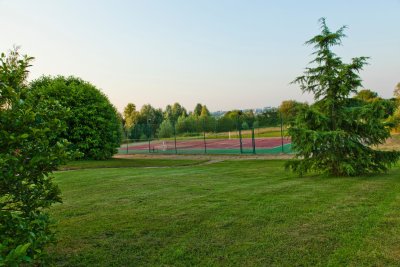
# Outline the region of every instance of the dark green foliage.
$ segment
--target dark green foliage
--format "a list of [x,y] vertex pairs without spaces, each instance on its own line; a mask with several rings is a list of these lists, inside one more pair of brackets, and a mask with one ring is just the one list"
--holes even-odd
[[172,123],[168,120],[164,120],[161,124],[159,129],[158,130],[158,137],[163,138],[168,138],[174,136],[174,129]]
[[146,139],[155,137],[157,131],[163,120],[163,113],[161,109],[157,109],[150,105],[151,104],[147,104],[142,106],[137,120],[137,124],[131,129],[131,138],[136,139],[137,136],[141,137],[145,137]]
[[299,110],[304,106],[308,104],[298,102],[294,100],[284,100],[279,107],[280,117],[281,115],[282,119],[285,123],[286,124],[288,124],[294,121],[297,115]]
[[119,146],[122,134],[121,131],[121,122],[115,108],[110,102],[107,97],[94,86],[87,82],[75,77],[59,77],[43,77],[31,83],[32,96],[30,100],[33,104],[48,100],[55,101],[59,103],[70,111],[65,119],[68,129],[59,137],[68,139],[71,144],[71,150],[83,153],[83,158],[88,159],[105,159],[110,158],[116,153]]
[[361,86],[361,80],[358,74],[366,63],[367,57],[353,58],[349,64],[343,63],[341,59],[331,51],[331,46],[341,45],[341,40],[344,36],[344,26],[334,33],[330,31],[322,18],[322,33],[314,37],[305,44],[314,45],[316,58],[312,61],[316,66],[312,68],[307,68],[304,75],[297,78],[293,83],[298,83],[303,92],[313,92],[316,102],[309,107],[305,106],[300,110],[296,119],[289,129],[289,134],[292,138],[292,147],[297,153],[297,159],[288,163],[288,167],[301,174],[310,171],[314,171],[343,176],[352,176],[369,173],[385,171],[398,160],[400,153],[393,151],[383,151],[373,150],[374,146],[384,143],[390,135],[390,130],[394,125],[387,121],[388,111],[392,110],[390,101],[379,99],[372,101],[367,101],[357,98],[349,98],[350,94],[357,93],[357,89]]
[[137,120],[139,113],[140,112],[136,111],[136,106],[132,103],[128,103],[128,104],[124,109],[123,115],[124,125],[125,129],[127,130],[133,127],[133,126],[137,121]]
[[242,115],[242,119],[249,127],[253,127],[253,125],[255,121],[256,118],[254,113],[253,110],[247,110],[249,111],[244,111]]
[[396,125],[397,131],[400,131],[400,83],[398,83],[395,88],[394,93],[395,98],[396,110],[394,114],[393,115],[392,119],[393,121]]
[[377,93],[372,91],[368,89],[362,89],[364,90],[360,90],[354,97],[355,98],[366,101],[374,101],[374,100],[379,98]]
[[200,131],[203,132],[216,132],[217,121],[214,117],[207,115],[203,116],[200,116],[198,119],[200,126]]
[[171,121],[172,123],[176,123],[179,117],[182,116],[187,116],[187,112],[185,108],[178,103],[174,103],[171,107],[171,105],[167,105],[167,106],[164,113],[164,119],[167,120]]
[[22,263],[41,263],[45,257],[44,249],[53,239],[53,233],[50,227],[50,221],[44,209],[50,207],[53,203],[61,201],[59,188],[52,182],[51,172],[55,169],[69,157],[66,151],[67,141],[59,137],[67,129],[64,119],[68,111],[53,100],[45,100],[38,102],[34,108],[27,99],[31,92],[26,84],[27,70],[32,58],[20,55],[16,49],[6,56],[2,54],[0,58],[0,265],[11,266]]
[[177,133],[197,133],[199,132],[198,121],[197,122],[198,118],[197,115],[191,115],[186,117],[184,116],[180,116],[177,121],[176,125],[176,129]]
[[278,126],[280,123],[279,113],[277,108],[267,108],[269,109],[264,109],[262,113],[257,115],[256,119],[257,119],[259,126]]
[[[167,105],[164,111],[155,108],[149,104],[144,105],[140,111],[136,111],[136,106],[130,102],[125,108],[122,120],[124,124],[126,133],[125,138],[137,141],[142,141],[156,138],[173,137],[173,129],[175,126],[175,133],[179,135],[190,136],[195,136],[205,132],[212,132],[216,133],[234,131],[238,131],[239,127],[243,129],[280,126],[280,118],[277,108],[267,108],[261,113],[255,114],[253,110],[240,111],[238,110],[227,111],[224,115],[219,117],[211,114],[206,105],[197,104],[194,111],[187,113],[186,109],[178,103],[171,105]],[[290,119],[284,118],[284,123]],[[297,104],[303,105],[301,102]]]
[[137,140],[139,139],[144,140],[148,140],[151,134],[151,126],[148,124],[134,124],[132,128],[129,131],[128,135],[130,139],[134,139]]
[[200,116],[201,114],[202,108],[202,104],[199,103],[197,104],[196,105],[193,112],[195,115]]
[[206,117],[211,115],[207,107],[205,106],[207,105],[203,105],[202,108],[200,115],[202,117]]
[[394,96],[400,98],[400,82],[398,83],[397,84],[394,91]]
[[218,119],[217,128],[217,132],[223,132],[232,131],[237,129],[237,123],[233,120],[230,118],[226,116],[224,116]]

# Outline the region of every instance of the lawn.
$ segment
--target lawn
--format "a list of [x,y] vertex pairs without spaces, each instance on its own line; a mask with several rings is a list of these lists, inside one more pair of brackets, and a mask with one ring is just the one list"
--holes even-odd
[[148,168],[155,167],[169,167],[186,166],[200,164],[205,162],[207,160],[191,160],[181,159],[177,160],[171,159],[156,159],[158,160],[150,159],[137,159],[133,160],[129,159],[116,159],[102,160],[93,160],[73,161],[59,167],[59,170],[74,170],[85,169],[108,168],[113,168],[136,167],[144,167]]
[[[400,168],[396,167],[386,174],[354,178],[342,178],[314,176],[299,177],[284,170],[284,161],[251,160],[239,160],[187,166],[173,166],[169,168],[104,168],[56,172],[56,181],[62,190],[64,203],[53,206],[51,213],[58,222],[58,244],[50,249],[51,257],[57,266],[268,266],[341,266],[345,265],[362,266],[382,266],[399,265],[400,258]],[[152,166],[157,166],[159,160],[155,159]]]

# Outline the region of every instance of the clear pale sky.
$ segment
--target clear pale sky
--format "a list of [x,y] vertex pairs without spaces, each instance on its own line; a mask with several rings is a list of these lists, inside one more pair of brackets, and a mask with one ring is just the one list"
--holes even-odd
[[4,52],[16,45],[20,45],[22,53],[36,57],[31,71],[30,80],[43,75],[74,75],[91,82],[103,91],[121,112],[128,102],[135,103],[138,108],[147,103],[163,108],[168,104],[179,102],[191,111],[198,102],[208,105],[211,111],[277,106],[284,100],[291,99],[312,102],[312,96],[302,94],[297,86],[288,84],[297,76],[301,75],[311,58],[312,49],[302,44],[319,32],[318,18],[325,17],[332,31],[343,25],[349,26],[342,46],[334,51],[346,61],[352,57],[370,56],[369,64],[361,74],[364,87],[376,91],[383,97],[392,97],[395,85],[400,81],[400,0],[337,0],[333,1],[311,0],[306,1],[208,0],[195,1],[183,0],[102,1],[98,0],[0,0],[0,51]]

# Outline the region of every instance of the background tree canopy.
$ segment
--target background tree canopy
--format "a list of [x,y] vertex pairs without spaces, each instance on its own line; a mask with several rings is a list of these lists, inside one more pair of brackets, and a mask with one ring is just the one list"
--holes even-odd
[[283,120],[287,123],[288,123],[292,122],[295,118],[299,110],[303,107],[307,105],[308,104],[297,102],[299,101],[291,100],[283,100],[281,104],[278,109],[281,115]]
[[123,117],[125,119],[124,124],[125,128],[128,129],[129,129],[134,126],[134,125],[137,121],[139,113],[140,112],[136,111],[136,106],[132,103],[128,103],[128,105],[124,108]]
[[397,84],[395,88],[394,93],[395,97],[396,97],[400,98],[400,82],[398,83]]
[[[244,130],[252,128],[273,127],[280,125],[280,118],[277,108],[265,108],[256,112],[249,110],[242,111],[238,110],[233,110],[225,112],[217,112],[213,113],[208,110],[207,106],[199,103],[195,106],[194,110],[188,112],[180,103],[176,103],[166,106],[165,110],[155,108],[149,104],[143,105],[140,111],[136,111],[136,106],[132,103],[128,103],[123,112],[123,119],[127,136],[125,138],[138,141],[141,140],[146,140],[155,138],[170,137],[175,134],[183,136],[194,136],[204,132],[219,132],[236,131],[240,128]],[[285,101],[283,103],[293,103],[296,105],[290,105],[284,110],[288,115],[282,122],[289,123],[299,107],[306,104],[293,101]]]
[[297,154],[297,159],[288,163],[288,167],[300,173],[315,171],[336,175],[345,175],[350,176],[374,172],[384,171],[399,159],[400,153],[393,151],[382,151],[374,150],[373,146],[381,144],[390,136],[390,130],[394,125],[387,120],[393,111],[393,103],[377,98],[369,102],[370,97],[375,97],[374,93],[364,92],[360,95],[369,94],[367,102],[364,97],[350,98],[350,94],[357,93],[357,89],[361,86],[361,80],[358,74],[366,63],[367,57],[354,58],[347,64],[332,52],[331,47],[340,45],[344,34],[345,26],[332,33],[326,25],[325,20],[321,19],[321,32],[306,43],[314,46],[316,58],[311,62],[317,66],[306,68],[304,75],[297,78],[293,83],[298,83],[304,92],[310,92],[314,94],[315,103],[309,107],[304,106],[300,111],[289,129],[289,134],[292,138],[292,145]]
[[121,122],[115,108],[110,102],[107,97],[94,86],[87,82],[75,77],[49,77],[45,76],[36,80],[31,83],[31,95],[29,101],[34,105],[50,100],[56,101],[61,105],[69,109],[68,114],[65,119],[67,130],[60,136],[67,139],[71,143],[70,148],[75,151],[83,152],[83,158],[88,159],[106,159],[111,157],[116,153],[121,141]]
[[364,101],[371,102],[369,101],[380,100],[377,98],[379,98],[377,93],[372,91],[368,89],[365,89],[361,90],[353,97]]

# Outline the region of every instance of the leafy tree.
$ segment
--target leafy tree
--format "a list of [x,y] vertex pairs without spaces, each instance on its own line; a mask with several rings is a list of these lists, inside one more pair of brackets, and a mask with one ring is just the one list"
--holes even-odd
[[133,127],[133,126],[137,121],[139,114],[138,110],[137,112],[135,104],[131,103],[128,103],[126,107],[124,108],[123,117],[125,122],[124,125],[126,129],[129,129]]
[[246,129],[249,129],[253,127],[254,122],[256,118],[255,117],[254,111],[252,110],[245,110],[247,111],[243,112],[243,118],[244,122],[246,122],[248,128]]
[[196,105],[193,112],[195,115],[200,116],[201,114],[202,108],[202,104],[199,103],[197,104]]
[[164,120],[169,120],[173,117],[172,112],[172,107],[171,105],[167,105],[163,114],[164,118]]
[[203,105],[201,110],[200,117],[206,117],[210,116],[210,113],[207,107],[205,106],[207,105]]
[[215,132],[216,130],[217,125],[217,121],[214,117],[210,116],[201,116],[195,118],[196,122],[197,125],[199,126],[197,131],[206,132]]
[[306,105],[306,104],[298,102],[294,100],[283,100],[281,104],[278,109],[282,117],[285,124],[288,123],[292,122],[295,118],[298,112],[301,108],[302,106]]
[[173,117],[172,117],[176,123],[177,118],[180,116],[187,116],[187,112],[185,108],[178,103],[174,103],[174,105],[172,107],[172,113]]
[[138,119],[138,124],[139,124],[143,125],[141,127],[146,129],[144,133],[147,137],[154,137],[156,133],[156,132],[163,120],[163,114],[161,109],[157,109],[150,105],[151,104],[145,104],[147,105],[143,105],[140,111]]
[[199,131],[199,125],[197,120],[195,116],[193,115],[191,116],[186,116],[188,117],[182,116],[180,116],[177,121],[176,125],[176,129],[178,133],[195,133],[201,131],[200,129]]
[[400,108],[398,107],[396,111],[394,113],[392,119],[393,123],[396,125],[396,129],[395,129],[398,133],[400,130]]
[[174,103],[171,107],[171,105],[167,105],[167,106],[164,113],[164,119],[169,120],[173,123],[177,123],[176,122],[180,116],[187,116],[187,112],[185,108],[178,103]]
[[223,132],[232,131],[237,129],[237,122],[234,121],[231,117],[227,116],[223,116],[217,120],[217,132]]
[[354,97],[354,98],[369,102],[372,101],[376,100],[378,99],[378,95],[377,93],[372,91],[368,89],[362,89],[364,90],[360,90]]
[[162,122],[163,118],[162,110],[154,108],[152,105],[148,104],[144,105],[143,105],[140,111],[139,116],[139,123],[148,123],[146,122],[154,123],[158,123],[160,124]]
[[164,120],[161,124],[159,129],[158,132],[158,137],[163,138],[168,138],[173,136],[174,134],[174,128],[173,124],[168,120]]
[[217,130],[217,119],[213,116],[209,116],[208,118],[207,116],[206,123],[206,129],[204,129],[208,132],[216,132]]
[[55,77],[48,77],[44,76],[32,82],[31,85],[32,94],[29,100],[32,104],[50,100],[54,100],[70,110],[69,115],[64,119],[69,129],[59,137],[68,139],[71,144],[71,150],[83,152],[83,158],[88,159],[106,159],[111,157],[116,153],[121,141],[121,123],[115,108],[104,94],[91,84],[75,77],[65,77],[61,76]]
[[224,117],[226,117],[230,118],[235,121],[237,122],[240,118],[241,115],[242,117],[243,112],[239,110],[233,110],[226,112],[224,115]]
[[371,90],[367,89],[363,89],[358,92],[353,98],[365,103],[378,102],[380,102],[382,109],[386,115],[385,115],[383,119],[391,124],[396,125],[398,124],[398,119],[397,121],[395,112],[397,107],[396,99],[394,98],[388,99],[384,99],[380,97],[377,93]]
[[216,129],[217,127],[217,132],[222,132],[238,130],[238,129],[241,125],[242,121],[242,117],[243,113],[241,111],[237,110],[233,110],[226,112],[222,117],[218,118]]
[[387,115],[385,111],[386,102],[382,101],[367,102],[349,98],[349,94],[356,93],[361,84],[361,80],[358,74],[366,63],[367,57],[353,58],[350,63],[346,64],[330,50],[333,46],[340,45],[344,34],[345,26],[332,33],[327,26],[324,19],[321,19],[322,32],[305,43],[314,46],[316,58],[312,61],[316,66],[306,68],[304,75],[295,79],[293,83],[298,83],[303,92],[309,92],[314,94],[315,103],[309,107],[302,107],[295,121],[288,130],[292,138],[293,149],[297,152],[295,160],[288,162],[288,167],[301,174],[310,171],[315,171],[342,176],[351,176],[374,172],[384,171],[398,160],[400,153],[393,151],[381,151],[375,150],[371,147],[382,143],[390,136],[390,128],[394,126],[384,120]]
[[29,66],[33,58],[20,55],[17,48],[6,55],[1,53],[0,60],[0,212],[0,266],[15,266],[29,264],[35,265],[44,264],[45,256],[45,247],[54,240],[54,233],[51,228],[50,219],[46,211],[52,204],[61,201],[59,188],[52,181],[51,173],[69,157],[66,148],[68,142],[60,137],[65,130],[67,125],[63,119],[67,114],[67,110],[51,99],[41,101],[34,107],[27,101],[30,91],[26,81]]
[[258,121],[254,121],[253,126],[255,128],[259,128],[260,126],[260,122]]
[[277,108],[265,108],[261,114],[257,114],[256,119],[259,123],[259,126],[275,126],[279,125],[280,121],[278,110]]
[[199,126],[198,131],[207,132],[212,132],[216,130],[216,120],[215,118],[211,116],[211,114],[206,106],[207,105],[203,105],[201,111],[200,116],[194,115],[198,125],[200,125],[200,128]]
[[142,123],[137,123],[129,130],[128,135],[128,137],[137,141],[138,140],[148,140],[149,136],[150,138],[149,130],[150,132],[150,127],[148,124]]
[[400,131],[400,83],[398,83],[395,88],[394,93],[394,97],[395,95],[397,102],[396,100],[397,109],[394,114],[392,118],[394,123],[396,124],[397,131]]
[[400,98],[400,81],[396,86],[394,92],[395,97],[396,97]]
[[234,124],[234,128],[230,130],[238,130],[240,128],[243,121],[243,112],[240,110],[233,110],[228,112],[223,116],[232,120],[233,124]]
[[187,132],[186,117],[182,116],[178,118],[176,125],[176,129],[177,133],[182,133]]

